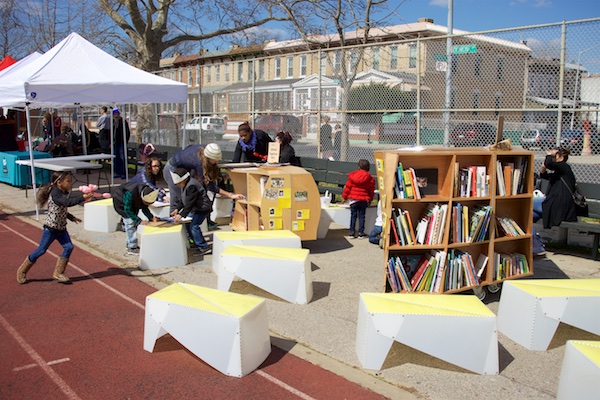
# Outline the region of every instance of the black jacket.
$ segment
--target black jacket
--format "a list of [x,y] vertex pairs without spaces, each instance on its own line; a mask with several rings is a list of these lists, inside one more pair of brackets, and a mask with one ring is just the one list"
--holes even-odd
[[[549,179],[549,184],[545,199],[542,204],[542,215],[544,228],[550,228],[553,226],[560,226],[562,221],[573,222],[577,221],[576,211],[570,190],[573,191],[576,181],[575,177],[569,165],[565,162],[555,162],[551,156],[547,155],[544,163],[547,169],[554,172],[550,173],[546,172],[540,175],[544,179]],[[569,187],[567,187],[560,178],[562,177]]]
[[[264,156],[268,155],[268,144],[273,141],[269,135],[265,132],[261,130],[254,130],[257,138],[257,142],[255,147],[255,151],[253,152],[249,150],[242,152],[242,147],[238,140],[237,146],[236,146],[233,158],[233,162],[235,163],[243,161],[248,162],[266,162],[266,159],[258,157],[255,153]],[[245,157],[242,161],[242,154]]]
[[292,165],[299,166],[300,164],[295,154],[295,150],[294,149],[291,145],[287,145],[287,146],[281,148],[280,151],[280,155],[279,162],[282,163],[288,163]]
[[202,183],[193,178],[190,178],[182,192],[181,198],[178,203],[173,206],[179,210],[178,214],[185,218],[189,213],[198,214],[203,214],[210,213],[212,209],[212,203],[208,197],[206,189]]
[[125,218],[131,218],[125,213],[124,196],[124,192],[127,191],[131,193],[132,197],[131,209],[137,214],[141,209],[147,217],[151,219],[152,214],[142,200],[141,195],[143,190],[146,185],[143,183],[131,182],[127,182],[114,189],[112,195],[113,201],[113,205],[118,214]]

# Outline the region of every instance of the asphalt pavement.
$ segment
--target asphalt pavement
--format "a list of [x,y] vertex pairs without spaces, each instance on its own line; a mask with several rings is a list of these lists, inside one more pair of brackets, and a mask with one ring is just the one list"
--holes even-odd
[[[359,294],[363,292],[381,292],[384,284],[383,263],[383,250],[365,240],[344,238],[347,231],[343,226],[332,224],[326,239],[303,242],[303,247],[310,250],[314,296],[308,305],[291,304],[243,281],[234,282],[230,291],[267,298],[269,325],[272,335],[278,337],[274,344],[389,398],[464,399],[484,398],[489,399],[555,399],[566,341],[570,339],[600,340],[598,336],[561,324],[548,350],[539,352],[526,350],[499,333],[500,375],[479,375],[465,370],[395,342],[381,371],[370,371],[362,369],[355,352],[356,326]],[[69,232],[75,244],[110,262],[127,269],[133,274],[158,289],[175,282],[182,282],[216,288],[217,278],[211,267],[212,255],[202,257],[190,255],[190,264],[183,266],[142,272],[137,267],[137,258],[125,254],[125,232],[100,233],[85,231],[82,224],[69,224]],[[534,259],[534,278],[600,278],[600,263],[580,255],[571,254],[568,249],[557,252],[548,251],[546,256]],[[31,190],[27,199],[24,190],[0,183],[0,208],[6,213],[17,216],[34,225],[41,226],[44,216],[37,222]],[[501,292],[489,294],[483,302],[496,314]],[[83,219],[83,206],[71,207],[72,213]],[[229,225],[221,225],[220,229],[228,231]],[[212,240],[212,232],[206,237]]]

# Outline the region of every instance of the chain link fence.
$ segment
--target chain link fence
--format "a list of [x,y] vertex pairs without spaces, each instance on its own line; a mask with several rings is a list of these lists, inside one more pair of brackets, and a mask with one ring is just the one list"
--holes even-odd
[[[570,160],[580,181],[600,183],[600,138],[598,130],[600,111],[600,18],[586,20],[474,33],[455,32],[450,38],[433,23],[423,32],[395,34],[392,26],[384,39],[370,45],[287,53],[285,47],[273,48],[266,44],[261,57],[208,64],[174,66],[156,73],[189,84],[188,106],[169,104],[133,106],[125,112],[132,120],[135,140],[161,145],[180,146],[217,140],[226,150],[234,150],[238,124],[246,121],[272,135],[281,130],[290,131],[297,154],[306,157],[325,157],[354,162],[361,158],[372,160],[374,150],[416,145],[441,147],[484,146],[494,142],[499,117],[503,118],[503,138],[510,138],[513,145],[536,151],[536,161],[540,164],[546,150],[561,144],[571,148]],[[321,137],[322,125],[327,118],[332,136]],[[212,117],[223,126],[215,130],[213,123],[199,117]]]

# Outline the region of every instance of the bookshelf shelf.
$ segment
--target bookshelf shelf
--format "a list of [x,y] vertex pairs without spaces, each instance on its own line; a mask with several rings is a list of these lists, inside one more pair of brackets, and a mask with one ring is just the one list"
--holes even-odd
[[[466,149],[434,149],[417,152],[407,150],[375,151],[379,190],[382,195],[384,258],[384,292],[416,291],[444,293],[456,293],[501,283],[504,279],[513,279],[533,274],[532,244],[533,172],[533,153],[528,151],[493,151],[478,148]],[[510,220],[522,230],[521,236],[507,236],[496,217]],[[414,193],[412,198],[403,185],[407,179],[418,187],[422,197]],[[420,223],[426,226],[426,235],[418,234]],[[405,176],[405,170],[415,171],[412,175]],[[404,179],[399,179],[398,170]],[[438,240],[427,241],[430,237]]]
[[233,169],[228,172],[236,193],[245,194],[246,199],[236,201],[232,218],[232,229],[253,231],[262,230],[290,230],[299,236],[301,240],[316,240],[321,211],[320,198],[318,189],[311,174],[302,168],[293,166],[261,166],[253,168],[243,168]]

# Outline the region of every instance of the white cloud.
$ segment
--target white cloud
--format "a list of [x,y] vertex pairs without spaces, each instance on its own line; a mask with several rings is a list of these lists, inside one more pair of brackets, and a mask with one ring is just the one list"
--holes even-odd
[[429,5],[433,6],[446,7],[448,6],[448,0],[430,0]]

